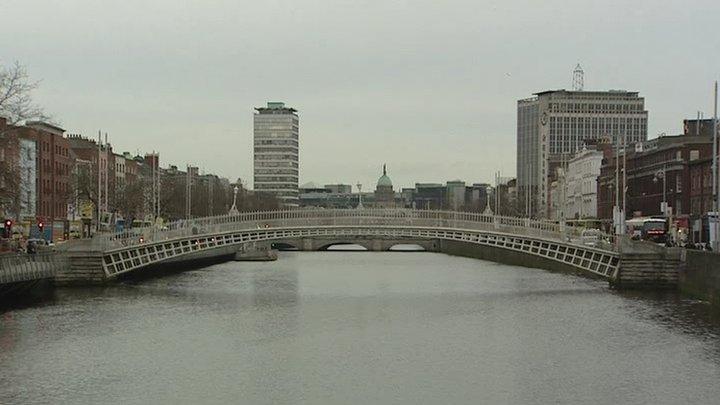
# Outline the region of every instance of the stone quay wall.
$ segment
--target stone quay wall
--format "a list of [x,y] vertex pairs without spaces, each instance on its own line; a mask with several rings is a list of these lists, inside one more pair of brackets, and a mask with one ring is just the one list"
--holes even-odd
[[720,254],[716,253],[693,250],[687,250],[685,265],[681,270],[679,274],[679,287],[681,292],[693,297],[708,301],[720,311]]

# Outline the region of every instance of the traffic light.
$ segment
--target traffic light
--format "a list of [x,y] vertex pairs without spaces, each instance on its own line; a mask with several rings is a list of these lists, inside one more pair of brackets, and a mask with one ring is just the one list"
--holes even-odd
[[4,238],[10,238],[12,235],[12,220],[8,219],[7,218],[4,222],[3,235]]
[[40,235],[40,238],[44,239],[44,235],[43,233],[44,227],[44,223],[41,221],[38,222],[38,227]]

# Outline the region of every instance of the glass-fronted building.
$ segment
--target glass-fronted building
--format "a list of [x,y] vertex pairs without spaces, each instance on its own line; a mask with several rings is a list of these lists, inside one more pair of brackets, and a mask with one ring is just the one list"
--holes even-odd
[[254,191],[270,193],[279,198],[285,207],[291,208],[299,206],[298,188],[299,174],[299,118],[295,109],[287,107],[281,102],[268,102],[266,107],[255,107],[254,122]]
[[617,145],[623,142],[629,144],[647,140],[647,127],[648,113],[644,105],[644,100],[638,93],[621,90],[599,91],[580,91],[552,90],[536,93],[533,97],[517,101],[517,163],[518,195],[519,201],[527,215],[541,217],[548,216],[549,198],[549,185],[555,169],[571,159],[577,151],[581,151],[587,140],[603,140]]

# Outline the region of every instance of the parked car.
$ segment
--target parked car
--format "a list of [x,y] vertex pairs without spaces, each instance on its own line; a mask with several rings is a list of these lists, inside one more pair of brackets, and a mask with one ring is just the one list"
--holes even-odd
[[43,239],[37,238],[31,238],[26,241],[26,246],[33,245],[35,246],[36,251],[39,251],[52,250],[55,245],[51,242]]

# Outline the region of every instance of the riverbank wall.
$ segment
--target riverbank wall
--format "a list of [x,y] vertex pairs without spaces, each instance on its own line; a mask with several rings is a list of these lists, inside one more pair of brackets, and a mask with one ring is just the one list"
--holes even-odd
[[704,300],[709,302],[718,310],[720,310],[720,254],[716,253],[693,250],[686,250],[685,264],[679,274],[679,287],[681,292],[692,297]]

